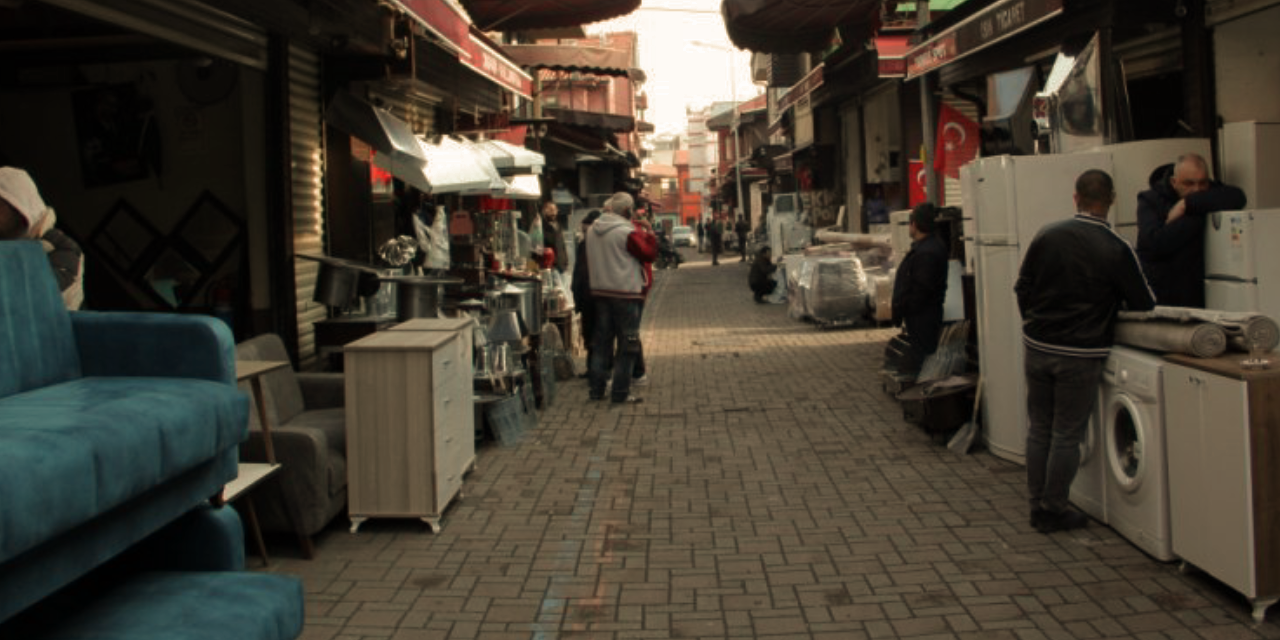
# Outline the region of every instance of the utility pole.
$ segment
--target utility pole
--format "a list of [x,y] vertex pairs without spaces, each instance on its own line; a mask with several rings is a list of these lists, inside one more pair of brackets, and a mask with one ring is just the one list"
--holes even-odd
[[[923,169],[926,176],[926,200],[936,205],[940,200],[940,187],[938,175],[933,167],[935,156],[936,125],[934,116],[932,95],[933,91],[929,73],[925,73],[919,76],[919,86],[925,155]],[[930,21],[928,0],[920,0],[916,3],[918,8],[917,19],[917,30],[927,25]]]

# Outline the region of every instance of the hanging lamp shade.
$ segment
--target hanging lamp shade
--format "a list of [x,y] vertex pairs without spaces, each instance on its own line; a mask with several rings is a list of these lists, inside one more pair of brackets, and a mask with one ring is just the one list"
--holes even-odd
[[474,25],[482,31],[501,31],[505,32],[580,26],[627,15],[639,8],[642,0],[461,0],[462,5],[470,16]]
[[488,339],[491,343],[514,342],[520,342],[523,338],[516,309],[504,309],[496,312],[492,318],[488,330]]

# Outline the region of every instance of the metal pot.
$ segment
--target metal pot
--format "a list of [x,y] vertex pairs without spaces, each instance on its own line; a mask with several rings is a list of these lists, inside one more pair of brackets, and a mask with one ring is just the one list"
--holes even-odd
[[504,308],[513,308],[517,310],[524,325],[526,334],[531,335],[540,335],[543,319],[541,293],[541,282],[531,282],[515,281],[508,284],[507,288],[503,290]]
[[439,318],[440,304],[443,298],[443,285],[459,283],[461,279],[417,276],[388,276],[381,279],[396,283],[396,319],[402,322],[415,318]]

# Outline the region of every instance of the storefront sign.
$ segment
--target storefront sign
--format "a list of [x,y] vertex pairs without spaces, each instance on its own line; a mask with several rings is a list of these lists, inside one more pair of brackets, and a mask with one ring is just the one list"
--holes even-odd
[[796,84],[791,87],[778,101],[777,109],[779,113],[784,112],[801,99],[823,84],[823,74],[824,66],[820,64]]
[[454,0],[387,0],[410,15],[421,25],[438,37],[439,44],[457,55],[463,64],[500,85],[525,97],[532,96],[532,78],[513,63],[497,53],[490,47],[472,34],[470,22],[461,8]]
[[1064,0],[1002,0],[914,48],[907,56],[907,78],[911,79],[980,50],[1003,39],[1025,30],[1062,13]]

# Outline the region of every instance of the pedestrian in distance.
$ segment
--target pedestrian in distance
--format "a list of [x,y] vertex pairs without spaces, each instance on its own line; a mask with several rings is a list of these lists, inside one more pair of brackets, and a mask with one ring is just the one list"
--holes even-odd
[[747,259],[747,237],[750,230],[750,226],[743,216],[739,216],[734,228],[737,238],[739,251],[741,256],[740,262],[745,262]]
[[722,245],[724,229],[721,220],[714,219],[708,223],[707,230],[707,236],[712,256],[712,266],[719,266],[718,257],[722,250]]
[[777,270],[777,266],[772,260],[771,248],[766,246],[759,251],[752,263],[748,279],[749,286],[752,291],[755,303],[765,303],[764,297],[773,293],[777,285],[777,281],[772,277]]
[[1035,236],[1024,257],[1014,289],[1022,318],[1029,423],[1026,444],[1026,466],[1031,526],[1043,534],[1087,527],[1088,517],[1068,507],[1068,496],[1080,463],[1080,444],[1098,397],[1098,386],[1112,344],[1118,312],[1123,308],[1134,311],[1152,310],[1156,303],[1132,247],[1112,230],[1106,218],[1115,198],[1113,179],[1103,171],[1090,169],[1077,178],[1074,197],[1077,215],[1046,226]]

